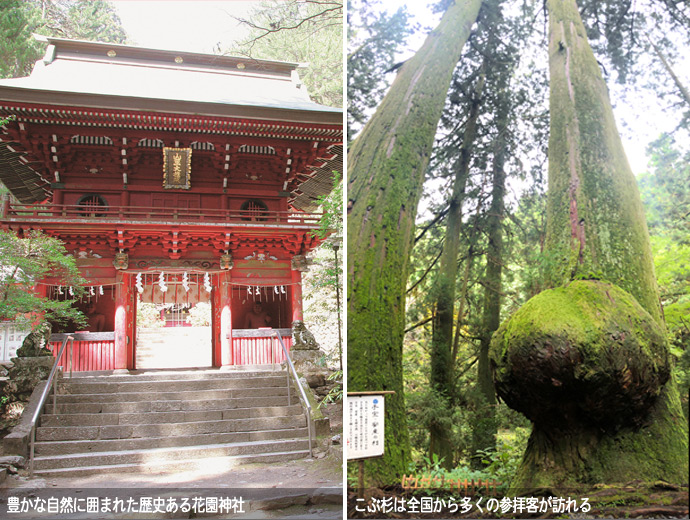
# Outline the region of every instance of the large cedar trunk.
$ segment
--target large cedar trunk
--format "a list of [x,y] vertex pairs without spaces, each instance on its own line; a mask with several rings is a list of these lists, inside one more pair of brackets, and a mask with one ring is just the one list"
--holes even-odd
[[481,0],[472,0],[451,5],[436,30],[431,33],[418,53],[401,67],[394,83],[375,114],[348,150],[348,391],[394,390],[395,395],[386,399],[385,454],[382,459],[368,461],[365,472],[371,483],[392,484],[406,471],[409,458],[409,447],[403,391],[402,348],[405,314],[405,291],[415,215],[436,130],[453,71],[478,13]]
[[515,491],[544,487],[553,489],[580,488],[583,484],[625,482],[635,479],[686,482],[688,471],[688,438],[677,390],[669,377],[669,358],[643,207],[616,128],[606,86],[592,52],[574,0],[549,0],[550,107],[549,186],[546,247],[549,289],[528,302],[497,330],[491,345],[491,360],[497,392],[510,406],[526,414],[535,425],[513,487]]

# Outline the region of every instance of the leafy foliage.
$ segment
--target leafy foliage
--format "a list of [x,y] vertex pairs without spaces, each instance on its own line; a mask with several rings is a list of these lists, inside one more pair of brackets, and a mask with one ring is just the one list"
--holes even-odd
[[317,202],[323,213],[319,223],[319,229],[312,233],[322,239],[331,234],[337,237],[343,237],[343,187],[342,176],[339,172],[333,171],[333,189],[328,195],[318,197]]
[[449,470],[443,468],[443,461],[438,459],[436,455],[430,457],[423,455],[417,464],[412,463],[408,469],[411,474],[415,473],[434,478],[440,479],[444,482],[480,481],[484,482],[497,481],[496,491],[505,493],[508,489],[518,467],[527,443],[529,431],[522,427],[518,427],[513,430],[500,432],[496,450],[485,450],[480,453],[484,465],[483,469],[473,469],[466,464],[462,463]]
[[146,328],[160,328],[164,327],[166,322],[161,316],[156,304],[152,303],[138,302],[137,307],[137,327]]
[[101,0],[0,0],[0,78],[24,76],[29,74],[35,62],[42,57],[45,45],[33,38],[34,33],[48,36],[116,43],[126,43],[127,37],[115,9],[109,2]]
[[[531,424],[522,416],[499,403],[495,408],[499,430],[496,449],[478,452],[487,467],[473,474],[468,467],[472,457],[471,441],[478,404],[476,359],[482,328],[483,274],[487,265],[490,177],[499,138],[508,139],[506,171],[508,175],[504,228],[503,279],[501,317],[506,317],[545,288],[544,274],[562,261],[556,255],[544,252],[546,197],[545,181],[549,124],[546,43],[542,22],[542,3],[484,1],[479,20],[457,66],[439,129],[425,188],[423,210],[417,217],[417,237],[410,263],[407,297],[407,323],[403,362],[408,425],[415,467],[439,474],[495,475],[501,481],[510,481],[522,455]],[[672,352],[676,362],[674,377],[683,390],[683,405],[687,415],[690,380],[690,297],[688,289],[690,282],[690,154],[681,145],[687,118],[674,134],[661,136],[648,149],[653,171],[638,180],[646,204],[657,275]],[[632,92],[645,88],[664,99],[674,122],[689,108],[678,101],[676,86],[653,54],[648,35],[672,61],[686,49],[690,33],[687,3],[670,1],[582,0],[578,2],[604,76],[625,82]],[[465,192],[456,283],[455,321],[459,344],[453,368],[454,378],[450,391],[451,404],[430,386],[430,362],[435,293],[433,281],[438,274],[452,184],[477,81],[482,74],[487,75],[476,139],[471,148],[471,169]],[[450,428],[455,470],[443,471],[443,461],[429,455],[429,427],[433,422]],[[377,85],[383,74],[366,74],[369,68],[393,61],[383,48],[374,59],[348,66],[348,85]],[[349,127],[356,129],[360,113],[366,122],[365,95],[351,95]],[[365,25],[351,18],[349,54],[368,36]],[[500,103],[507,95],[511,104],[508,128],[502,133],[497,125]],[[382,10],[370,1],[372,26]],[[447,8],[453,0],[443,0],[438,7]]]
[[[65,323],[71,320],[80,325],[85,325],[84,317],[73,305],[78,297],[83,293],[82,285],[85,281],[80,274],[73,257],[68,255],[61,241],[37,231],[30,231],[23,237],[18,237],[13,233],[0,229],[0,320],[10,320],[31,321],[31,316],[37,314],[57,323]],[[63,300],[53,300],[41,295],[37,289],[37,283],[49,276],[57,284],[73,287],[74,297]]]
[[245,41],[234,46],[229,52],[259,59],[276,59],[308,64],[300,75],[307,87],[311,98],[316,102],[328,106],[343,107],[342,81],[343,73],[342,50],[342,0],[312,0],[308,2],[293,0],[284,1],[272,0],[262,2],[247,18],[239,20],[250,28],[250,35]]
[[389,84],[385,73],[393,66],[396,55],[413,29],[409,24],[409,16],[403,6],[391,15],[382,10],[380,0],[372,1],[348,0],[348,13],[347,17],[348,37],[347,65],[348,139],[352,140],[357,131],[366,123],[372,111],[381,100]]
[[[318,202],[323,214],[319,223],[319,229],[311,233],[323,240],[330,236],[313,254],[313,266],[304,277],[305,295],[305,319],[324,347],[332,364],[336,361],[338,366],[342,369],[342,331],[338,330],[338,325],[344,323],[342,316],[342,305],[338,306],[338,299],[343,297],[343,275],[342,268],[343,256],[341,247],[343,228],[343,184],[341,175],[337,172],[333,172],[333,189],[329,195],[318,197]],[[340,313],[340,321],[337,320]]]
[[344,389],[342,384],[343,374],[343,369],[337,370],[330,374],[327,378],[328,381],[336,383],[334,387],[330,389],[326,396],[319,402],[318,407],[327,404],[337,402],[342,400],[344,396]]
[[186,318],[186,322],[193,326],[203,327],[204,326],[210,326],[212,314],[211,304],[206,302],[199,302],[190,309],[188,317]]
[[664,134],[650,144],[647,151],[651,158],[650,163],[652,171],[639,178],[641,196],[645,205],[655,263],[655,270],[668,333],[670,349],[676,360],[673,376],[682,390],[681,397],[684,410],[688,417],[688,390],[690,386],[690,290],[690,195],[690,149],[683,149],[672,135]]

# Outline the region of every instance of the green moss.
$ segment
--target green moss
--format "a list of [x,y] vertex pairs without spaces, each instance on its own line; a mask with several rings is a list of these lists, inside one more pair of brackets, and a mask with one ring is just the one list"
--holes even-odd
[[652,405],[669,376],[669,357],[663,331],[649,314],[626,291],[605,282],[580,280],[563,287],[545,291],[530,300],[499,328],[492,341],[490,356],[497,392],[512,407],[524,413],[534,422],[561,424],[583,423],[610,429],[638,424]]
[[373,484],[394,484],[407,468],[409,445],[403,389],[402,346],[405,315],[405,293],[416,210],[437,127],[453,72],[481,5],[479,0],[452,4],[436,30],[431,33],[418,53],[401,68],[391,88],[374,115],[348,150],[348,389],[352,391],[392,390],[397,393],[386,401],[386,452],[383,459],[367,461],[367,475]]
[[628,292],[661,324],[661,314],[653,271],[651,251],[642,203],[618,133],[609,100],[607,88],[590,47],[574,0],[558,1],[548,1],[550,24],[550,107],[549,182],[546,249],[563,261],[554,264],[548,275],[549,284],[553,287],[562,285],[573,279],[606,279]]
[[523,412],[535,423],[525,456],[513,484],[517,489],[554,488],[606,482],[623,482],[638,478],[649,480],[660,479],[677,483],[688,479],[688,438],[677,389],[668,378],[668,354],[663,332],[652,317],[625,291],[608,283],[582,280],[560,288],[545,291],[528,302],[500,327],[492,340],[491,355],[497,392],[510,406]]
[[[547,0],[549,15],[550,126],[546,253],[549,260],[546,285],[555,288],[527,303],[493,337],[492,356],[497,391],[512,406],[523,411],[535,424],[523,461],[513,485],[517,488],[572,486],[585,483],[628,481],[634,479],[688,481],[688,435],[675,386],[668,379],[668,353],[663,338],[663,325],[642,203],[617,131],[604,80],[590,48],[575,0]],[[601,292],[603,285],[578,280],[606,280],[618,288]]]

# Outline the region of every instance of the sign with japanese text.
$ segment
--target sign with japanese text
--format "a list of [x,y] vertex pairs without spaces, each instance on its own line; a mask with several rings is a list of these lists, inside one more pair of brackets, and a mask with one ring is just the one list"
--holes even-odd
[[167,189],[190,189],[191,163],[192,148],[171,148],[165,147],[163,150],[164,176],[163,187]]
[[347,409],[349,424],[347,438],[347,460],[382,456],[384,452],[384,395],[379,395],[347,396]]

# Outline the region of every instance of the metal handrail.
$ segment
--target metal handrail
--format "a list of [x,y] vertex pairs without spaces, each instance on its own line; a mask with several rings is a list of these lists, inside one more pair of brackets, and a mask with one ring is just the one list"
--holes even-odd
[[281,337],[276,330],[274,331],[274,335],[278,340],[283,350],[289,368],[287,372],[288,402],[288,407],[291,401],[290,384],[290,375],[292,375],[300,391],[301,397],[301,403],[305,411],[305,415],[307,420],[307,425],[309,437],[309,453],[313,458],[312,440],[311,413],[312,409],[310,405],[303,387],[300,383],[295,367],[291,360],[287,349]]
[[53,403],[53,414],[56,414],[57,398],[57,380],[55,377],[59,363],[64,352],[68,341],[70,341],[70,357],[69,361],[70,367],[70,379],[72,375],[72,355],[74,338],[71,336],[66,336],[63,341],[40,398],[39,403],[31,419],[30,447],[29,470],[30,476],[33,476],[33,469],[35,445],[36,425],[41,414],[51,388],[51,383],[53,383],[53,392],[54,396]]

